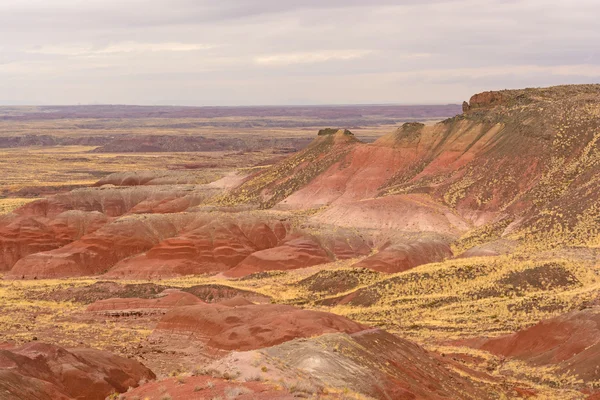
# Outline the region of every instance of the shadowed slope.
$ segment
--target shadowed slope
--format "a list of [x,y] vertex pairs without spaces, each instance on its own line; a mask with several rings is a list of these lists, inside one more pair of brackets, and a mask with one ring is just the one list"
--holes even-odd
[[129,360],[103,351],[90,349],[75,349],[67,350],[53,345],[38,343],[32,343],[16,349],[0,350],[0,397],[4,399],[36,400],[43,399],[56,399],[65,400],[78,399],[101,400],[115,392],[125,392],[130,387],[137,387],[140,380],[154,379],[155,375],[137,361]]

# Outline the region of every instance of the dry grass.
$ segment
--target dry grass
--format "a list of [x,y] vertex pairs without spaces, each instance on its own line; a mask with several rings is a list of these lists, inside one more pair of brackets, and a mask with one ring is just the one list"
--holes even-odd
[[575,309],[595,298],[600,292],[599,271],[588,264],[562,260],[521,260],[516,257],[506,256],[454,260],[421,266],[409,271],[391,276],[360,291],[358,296],[348,305],[333,307],[331,311],[371,325],[382,326],[420,341],[443,340],[475,336],[492,336],[512,332],[534,324],[541,320]]
[[34,200],[30,198],[6,198],[4,199],[0,199],[0,214],[10,213],[16,209]]
[[[298,304],[305,308],[331,311],[370,325],[387,328],[439,352],[473,355],[486,360],[483,364],[472,367],[536,389],[542,398],[577,399],[577,393],[570,389],[580,383],[571,376],[558,373],[551,368],[537,368],[515,361],[506,361],[490,372],[486,366],[498,364],[496,359],[488,353],[440,344],[458,338],[487,335],[493,336],[514,331],[575,308],[597,297],[600,292],[599,270],[585,263],[561,260],[525,259],[512,256],[452,260],[421,266],[405,272],[391,275],[365,275],[355,288],[335,296],[342,296],[358,290],[360,294],[354,300],[373,302],[367,306],[351,303],[341,306],[325,307],[318,304],[329,296],[326,292],[313,292],[301,281],[324,270],[344,276],[350,272],[357,275],[361,272],[348,267],[357,260],[340,261],[323,266],[234,280],[207,276],[193,276],[162,280],[161,285],[183,287],[215,283],[268,295],[277,303]],[[150,334],[151,330],[140,322],[113,320],[92,321],[80,319],[85,306],[77,303],[30,300],[32,292],[45,292],[60,288],[84,286],[94,283],[97,279],[66,279],[60,280],[0,281],[1,318],[0,323],[1,340],[29,341],[33,338],[66,346],[87,345],[127,355],[126,348],[114,343],[134,346]],[[143,283],[143,281],[120,281],[120,283]]]
[[233,152],[186,153],[146,153],[106,154],[88,153],[93,147],[75,146],[48,147],[0,149],[0,169],[3,173],[3,178],[0,184],[0,196],[18,197],[20,192],[28,196],[35,196],[35,192],[54,192],[80,186],[90,186],[103,177],[112,173],[141,170],[166,170],[175,165],[190,164],[209,164],[213,167],[190,171],[198,176],[199,183],[207,183],[225,175],[226,171],[260,162],[273,156],[269,153],[240,154]]

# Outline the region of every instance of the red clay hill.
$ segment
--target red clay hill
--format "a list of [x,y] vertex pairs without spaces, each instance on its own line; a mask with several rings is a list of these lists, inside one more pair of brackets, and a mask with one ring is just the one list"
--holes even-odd
[[[528,241],[541,248],[568,245],[596,245],[600,239],[593,227],[597,217],[597,196],[600,180],[599,125],[600,85],[578,85],[482,93],[473,97],[462,114],[431,126],[410,122],[371,144],[362,143],[348,130],[323,129],[309,146],[272,166],[246,177],[228,178],[228,184],[199,185],[180,177],[157,174],[119,175],[105,181],[121,185],[82,189],[34,202],[0,219],[0,267],[12,278],[35,278],[96,275],[108,272],[108,276],[144,278],[206,273],[224,273],[234,278],[266,270],[301,268],[379,252],[383,253],[359,265],[385,272],[395,272],[451,256],[449,245],[472,230],[490,226],[497,236]],[[392,261],[399,257],[409,261],[398,263]]]
[[77,399],[96,400],[103,400],[112,393],[124,393],[131,387],[137,387],[141,381],[153,380],[156,375],[137,361],[129,360],[103,351],[91,349],[66,349],[53,345],[34,342],[17,348],[0,349],[0,398],[5,399],[34,400],[73,400]]
[[334,332],[355,333],[368,328],[338,315],[322,312],[299,309],[291,306],[267,304],[263,305],[231,305],[227,304],[200,304],[191,306],[174,308],[161,319],[154,333],[157,337],[172,334],[179,335],[183,334],[205,344],[210,347],[223,350],[249,350],[273,346],[293,339],[311,337]]
[[572,373],[585,382],[592,382],[598,379],[598,361],[600,357],[600,307],[593,307],[584,310],[571,312],[554,318],[542,321],[531,327],[507,336],[485,340],[476,341],[475,346],[495,354],[523,360],[533,365],[554,366],[563,373]]

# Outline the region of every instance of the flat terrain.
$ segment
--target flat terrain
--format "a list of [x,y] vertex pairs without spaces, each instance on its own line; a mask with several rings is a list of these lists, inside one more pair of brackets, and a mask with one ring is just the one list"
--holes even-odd
[[454,115],[460,108],[455,105],[442,106],[354,106],[312,107],[149,107],[124,106],[0,107],[0,211],[9,211],[39,196],[91,185],[104,176],[117,172],[137,170],[173,170],[182,169],[193,171],[198,177],[198,183],[204,183],[224,175],[225,170],[271,164],[289,153],[305,147],[312,139],[317,130],[329,126],[335,127],[352,125],[359,136],[366,141],[372,141],[392,130],[401,123],[417,119],[432,122]]

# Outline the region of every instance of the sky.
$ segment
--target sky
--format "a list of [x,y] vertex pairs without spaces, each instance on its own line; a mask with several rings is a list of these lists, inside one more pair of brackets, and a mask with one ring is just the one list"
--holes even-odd
[[67,104],[218,105],[367,104],[436,104],[459,103],[480,91],[501,89],[600,82],[600,0],[197,0],[0,0],[0,105]]

